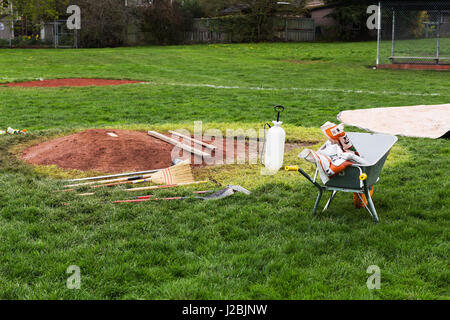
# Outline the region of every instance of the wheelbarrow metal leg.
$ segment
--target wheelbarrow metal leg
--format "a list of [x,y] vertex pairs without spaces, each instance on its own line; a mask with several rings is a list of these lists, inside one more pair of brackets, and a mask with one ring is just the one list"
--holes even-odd
[[301,174],[313,184],[315,185],[318,190],[318,195],[316,199],[313,211],[313,215],[316,215],[317,210],[320,203],[320,201],[322,197],[324,189],[321,185],[316,182],[305,172],[300,168],[298,168],[299,173]]
[[369,189],[365,183],[364,186],[364,193],[368,202],[369,207],[368,209],[372,216],[375,222],[378,223],[379,221],[379,219],[373,202],[372,198],[370,194]]
[[328,209],[331,204],[331,203],[333,200],[337,192],[338,191],[333,190],[335,191],[332,191],[331,195],[322,212],[325,212],[327,209],[328,211]]
[[319,204],[323,194],[323,188],[321,187],[317,189],[319,190],[319,192],[317,197],[315,203],[313,211],[313,215],[315,216],[317,212]]

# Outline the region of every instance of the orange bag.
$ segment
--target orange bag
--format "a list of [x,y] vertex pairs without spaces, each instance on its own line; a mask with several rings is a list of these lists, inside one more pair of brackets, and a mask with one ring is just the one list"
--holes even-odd
[[[360,209],[358,208],[362,208],[368,205],[368,202],[366,196],[363,194],[359,194],[359,196],[358,195],[358,193],[354,193],[353,196],[353,201],[355,208]],[[369,192],[371,197],[373,196],[374,188],[374,186],[373,185],[371,189]],[[359,197],[360,195],[363,201],[363,203],[360,198],[360,197]]]
[[331,142],[335,144],[339,144],[344,152],[353,152],[357,155],[359,155],[355,148],[348,137],[344,129],[344,125],[342,124],[337,125],[330,122],[326,122],[321,128],[324,134],[328,137]]

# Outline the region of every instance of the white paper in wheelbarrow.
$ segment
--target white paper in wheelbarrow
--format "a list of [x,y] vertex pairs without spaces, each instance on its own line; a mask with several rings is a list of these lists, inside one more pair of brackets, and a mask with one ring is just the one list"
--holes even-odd
[[[300,158],[303,158],[310,162],[315,163],[318,170],[321,181],[325,184],[334,176],[348,167],[356,163],[364,165],[368,163],[364,159],[357,155],[357,152],[340,124],[339,129],[340,140],[345,142],[345,144],[339,142],[339,139],[332,139],[328,133],[324,131],[325,135],[330,139],[316,152],[310,149],[303,150],[299,155]],[[328,122],[321,128],[325,126],[330,127],[330,125],[337,126]]]

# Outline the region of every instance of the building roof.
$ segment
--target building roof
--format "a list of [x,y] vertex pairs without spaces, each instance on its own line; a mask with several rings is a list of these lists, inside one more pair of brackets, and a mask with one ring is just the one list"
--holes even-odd
[[335,4],[330,3],[326,4],[324,0],[311,0],[313,1],[309,1],[305,6],[305,8],[310,10],[311,11],[323,9],[333,7],[335,7]]
[[381,0],[381,6],[386,8],[387,7],[399,9],[416,10],[450,10],[450,1],[444,1],[442,0],[438,1],[416,0],[398,1],[400,0]]
[[322,0],[313,0],[311,1],[310,1],[304,6],[309,9],[320,7],[321,7],[325,6],[325,2]]

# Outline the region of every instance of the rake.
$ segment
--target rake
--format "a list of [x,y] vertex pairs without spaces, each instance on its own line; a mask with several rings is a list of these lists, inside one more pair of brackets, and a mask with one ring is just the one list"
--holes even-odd
[[[173,188],[178,187],[191,185],[204,184],[210,182],[205,180],[206,181],[197,181],[188,183],[184,183],[167,185],[161,185],[146,187],[140,188],[136,188],[126,189],[122,191],[131,192],[138,191],[151,190],[167,188]],[[96,195],[93,192],[89,193],[77,194],[77,196],[82,196],[80,197]]]
[[136,176],[146,174],[154,173],[159,171],[162,169],[153,169],[155,170],[151,170],[136,172],[132,172],[108,175],[83,178],[67,180],[65,181],[69,182],[79,182],[97,180],[108,179],[122,177]]
[[[152,195],[148,195],[146,196],[142,196],[134,198],[136,199],[123,200],[113,201],[113,203],[131,203],[144,202],[153,200],[157,199]],[[194,194],[206,194],[211,192],[213,191],[207,190],[205,191],[197,191],[191,192]],[[175,199],[175,198],[179,198],[181,199],[183,197],[176,197],[172,199],[176,200]]]
[[[138,199],[114,201],[114,203],[133,203],[151,201],[163,201],[178,200],[195,199],[207,201],[210,200],[214,200],[223,199],[231,196],[236,193],[242,193],[248,195],[252,193],[244,188],[240,186],[236,185],[229,185],[223,189],[208,195],[201,197],[202,196],[190,197],[181,196],[162,198],[156,198],[152,196],[146,196],[138,198]],[[202,194],[207,193],[207,191],[201,191],[196,194]]]
[[137,176],[120,178],[107,180],[94,181],[90,182],[67,185],[64,187],[70,188],[86,186],[94,185],[99,184],[106,184],[119,182],[126,181],[134,181],[144,179],[152,176],[150,175],[152,174],[144,174],[146,175],[141,175]]
[[104,180],[84,183],[69,185],[65,186],[68,188],[96,185],[92,188],[98,188],[104,186],[112,187],[117,185],[135,183],[152,182],[156,184],[177,184],[182,183],[193,182],[194,180],[190,166],[190,160],[186,160],[176,165],[165,169],[164,169],[152,174],[147,174],[139,176],[131,177],[127,178],[127,177],[109,180]]

